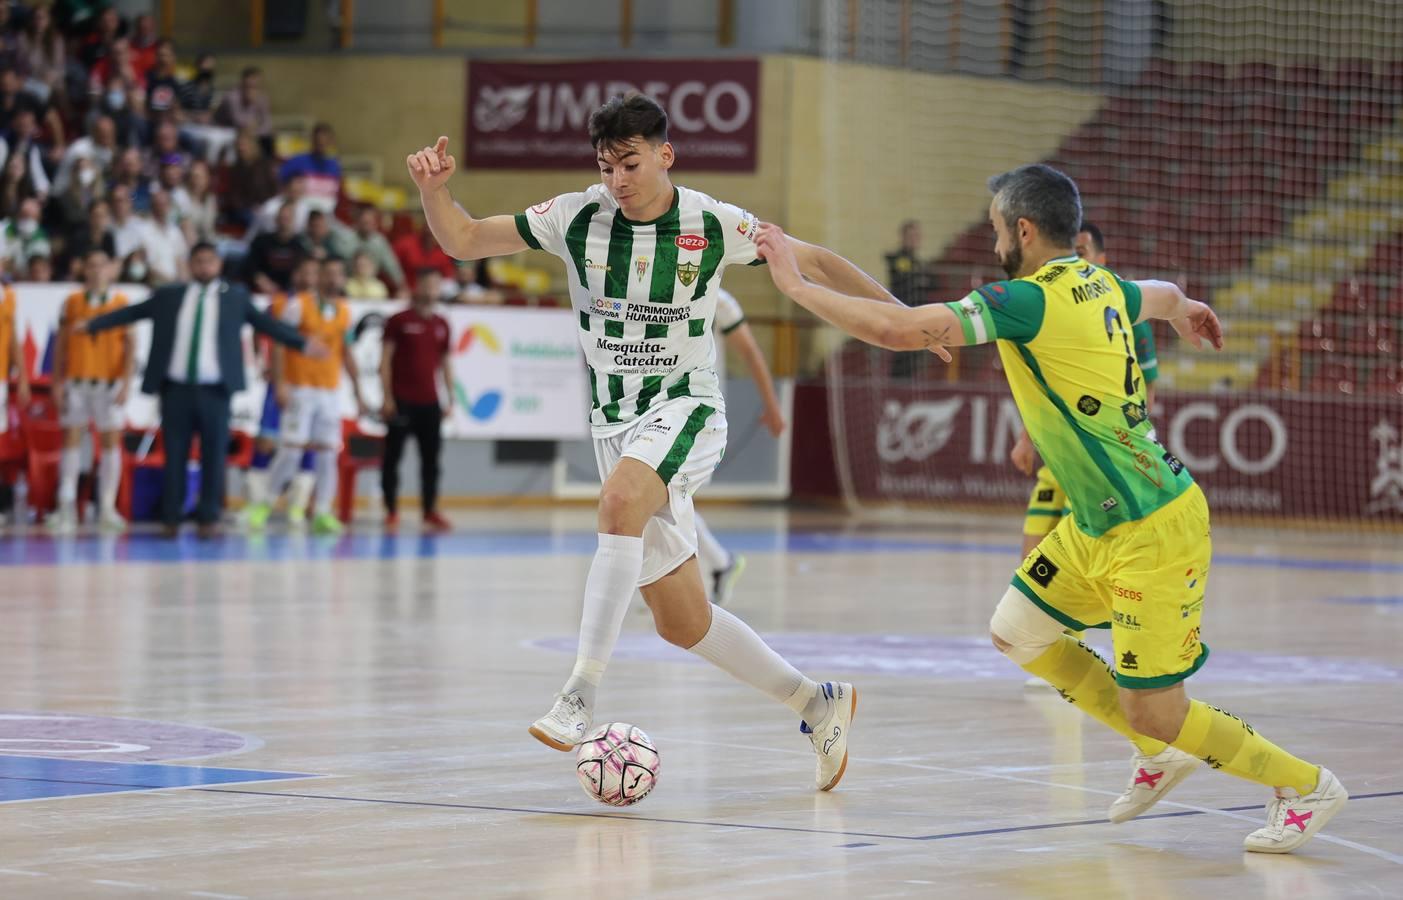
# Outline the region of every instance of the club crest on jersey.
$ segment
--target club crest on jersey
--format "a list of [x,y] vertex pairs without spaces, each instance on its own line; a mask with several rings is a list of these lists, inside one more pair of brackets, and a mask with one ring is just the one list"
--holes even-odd
[[679,248],[685,251],[700,251],[705,249],[709,246],[709,242],[706,238],[699,235],[691,234],[684,234],[675,238],[675,245]]
[[700,265],[693,263],[679,263],[676,269],[678,281],[685,287],[690,287],[699,275],[700,269]]
[[638,256],[635,261],[635,271],[637,278],[641,281],[646,276],[650,263],[649,257],[643,256]]

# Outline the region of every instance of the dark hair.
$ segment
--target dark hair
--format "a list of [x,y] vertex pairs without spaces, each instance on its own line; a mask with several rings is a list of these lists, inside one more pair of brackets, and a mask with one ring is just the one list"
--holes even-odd
[[1105,244],[1103,234],[1099,227],[1093,223],[1084,220],[1081,225],[1080,232],[1084,232],[1090,235],[1093,244],[1097,253],[1105,253]]
[[443,276],[440,270],[432,266],[421,266],[415,270],[416,279],[431,276]]
[[1018,220],[1027,219],[1035,225],[1050,244],[1057,247],[1072,247],[1081,228],[1082,211],[1079,192],[1074,181],[1062,172],[1044,164],[1032,164],[991,177],[988,181],[989,190],[994,194],[994,207],[1003,217],[1010,230],[1016,230]]
[[324,266],[333,263],[345,266],[346,262],[345,258],[336,254],[328,254],[327,256],[321,259],[320,264]]
[[[319,209],[314,209],[308,212],[308,219],[309,223],[313,219],[324,219],[326,216],[326,211]],[[286,202],[282,205],[288,205]]]
[[313,137],[320,133],[325,133],[334,137],[335,133],[334,129],[328,122],[318,122],[313,125],[312,134]]
[[258,76],[262,75],[262,69],[256,66],[246,66],[241,72],[240,78],[245,79],[251,76]]
[[105,256],[109,256],[107,252],[101,245],[93,245],[83,254],[83,258],[86,259],[98,254]]
[[655,144],[660,144],[668,140],[668,117],[663,107],[650,97],[638,92],[632,92],[626,95],[619,94],[612,97],[591,115],[588,124],[591,143],[596,150],[617,150],[634,138],[641,138]]
[[202,240],[195,243],[190,250],[190,257],[192,258],[198,254],[205,251],[211,252],[218,255],[217,247],[211,242]]

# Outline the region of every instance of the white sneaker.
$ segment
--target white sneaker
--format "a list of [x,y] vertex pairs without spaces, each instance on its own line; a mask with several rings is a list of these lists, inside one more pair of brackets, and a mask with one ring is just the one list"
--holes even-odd
[[127,521],[114,509],[105,509],[101,511],[99,518],[99,528],[105,531],[121,532],[126,530],[128,525]]
[[535,722],[528,730],[531,735],[549,747],[564,752],[569,752],[582,741],[591,724],[592,713],[578,692],[567,694],[558,694],[550,712]]
[[1349,795],[1337,778],[1327,768],[1321,767],[1316,789],[1308,795],[1283,797],[1282,789],[1278,789],[1277,796],[1267,804],[1267,825],[1246,836],[1244,847],[1246,851],[1270,853],[1288,853],[1306,843],[1346,805]]
[[71,535],[76,533],[78,525],[75,509],[69,509],[60,508],[47,518],[45,524],[48,530],[54,535]]
[[1132,757],[1132,774],[1125,791],[1109,808],[1108,819],[1113,823],[1121,823],[1137,817],[1158,802],[1200,765],[1200,759],[1168,745],[1164,750],[1152,757],[1138,752]]
[[742,555],[732,553],[730,563],[726,568],[716,570],[712,573],[713,583],[712,602],[719,606],[724,606],[729,601],[735,585],[744,571],[746,564],[746,558]]
[[834,788],[844,776],[848,760],[848,746],[849,734],[857,703],[857,692],[851,684],[840,682],[826,682],[819,686],[833,703],[832,713],[820,727],[815,729],[801,721],[801,731],[809,737],[817,757],[816,786],[819,791],[828,791]]

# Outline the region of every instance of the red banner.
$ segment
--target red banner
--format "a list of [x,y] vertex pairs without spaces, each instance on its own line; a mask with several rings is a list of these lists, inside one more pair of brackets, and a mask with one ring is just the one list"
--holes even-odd
[[[1294,397],[1285,395],[1173,394],[1161,394],[1152,416],[1160,441],[1187,465],[1216,511],[1298,517],[1403,520],[1403,403],[1396,397]],[[852,492],[862,500],[1026,502],[1031,483],[1009,463],[1009,453],[1021,430],[1021,419],[1005,386],[921,384],[918,388],[859,380],[841,388],[834,424],[845,444],[837,456]]]
[[466,154],[469,167],[483,169],[558,169],[595,168],[595,155],[588,139],[587,126],[589,115],[612,95],[638,90],[656,99],[669,113],[671,140],[677,150],[680,171],[754,172],[758,161],[759,63],[754,59],[729,60],[609,60],[544,63],[472,61],[469,66]]

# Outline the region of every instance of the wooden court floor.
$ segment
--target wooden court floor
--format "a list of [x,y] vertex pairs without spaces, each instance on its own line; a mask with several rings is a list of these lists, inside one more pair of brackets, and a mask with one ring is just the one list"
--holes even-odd
[[646,613],[630,613],[595,719],[635,722],[652,736],[663,757],[658,789],[639,806],[617,811],[593,803],[577,786],[570,757],[545,749],[526,735],[571,666],[581,587],[593,544],[592,515],[580,509],[462,513],[451,537],[384,536],[367,527],[332,541],[281,535],[166,544],[153,537],[56,539],[18,534],[0,544],[0,898],[212,897],[833,898],[938,897],[1310,898],[1403,896],[1403,561],[1399,535],[1218,530],[1203,633],[1214,654],[1190,688],[1304,757],[1330,766],[1354,797],[1321,837],[1290,858],[1243,854],[1240,841],[1262,821],[1266,790],[1201,769],[1146,818],[1114,827],[1103,814],[1128,777],[1129,746],[1047,692],[1024,690],[1022,675],[988,645],[985,625],[1016,561],[1014,519],[856,522],[828,515],[722,508],[707,513],[719,535],[749,560],[731,607],[812,676],[854,681],[862,695],[846,779],[832,795],[812,792],[812,753],[789,712],[654,637]]

